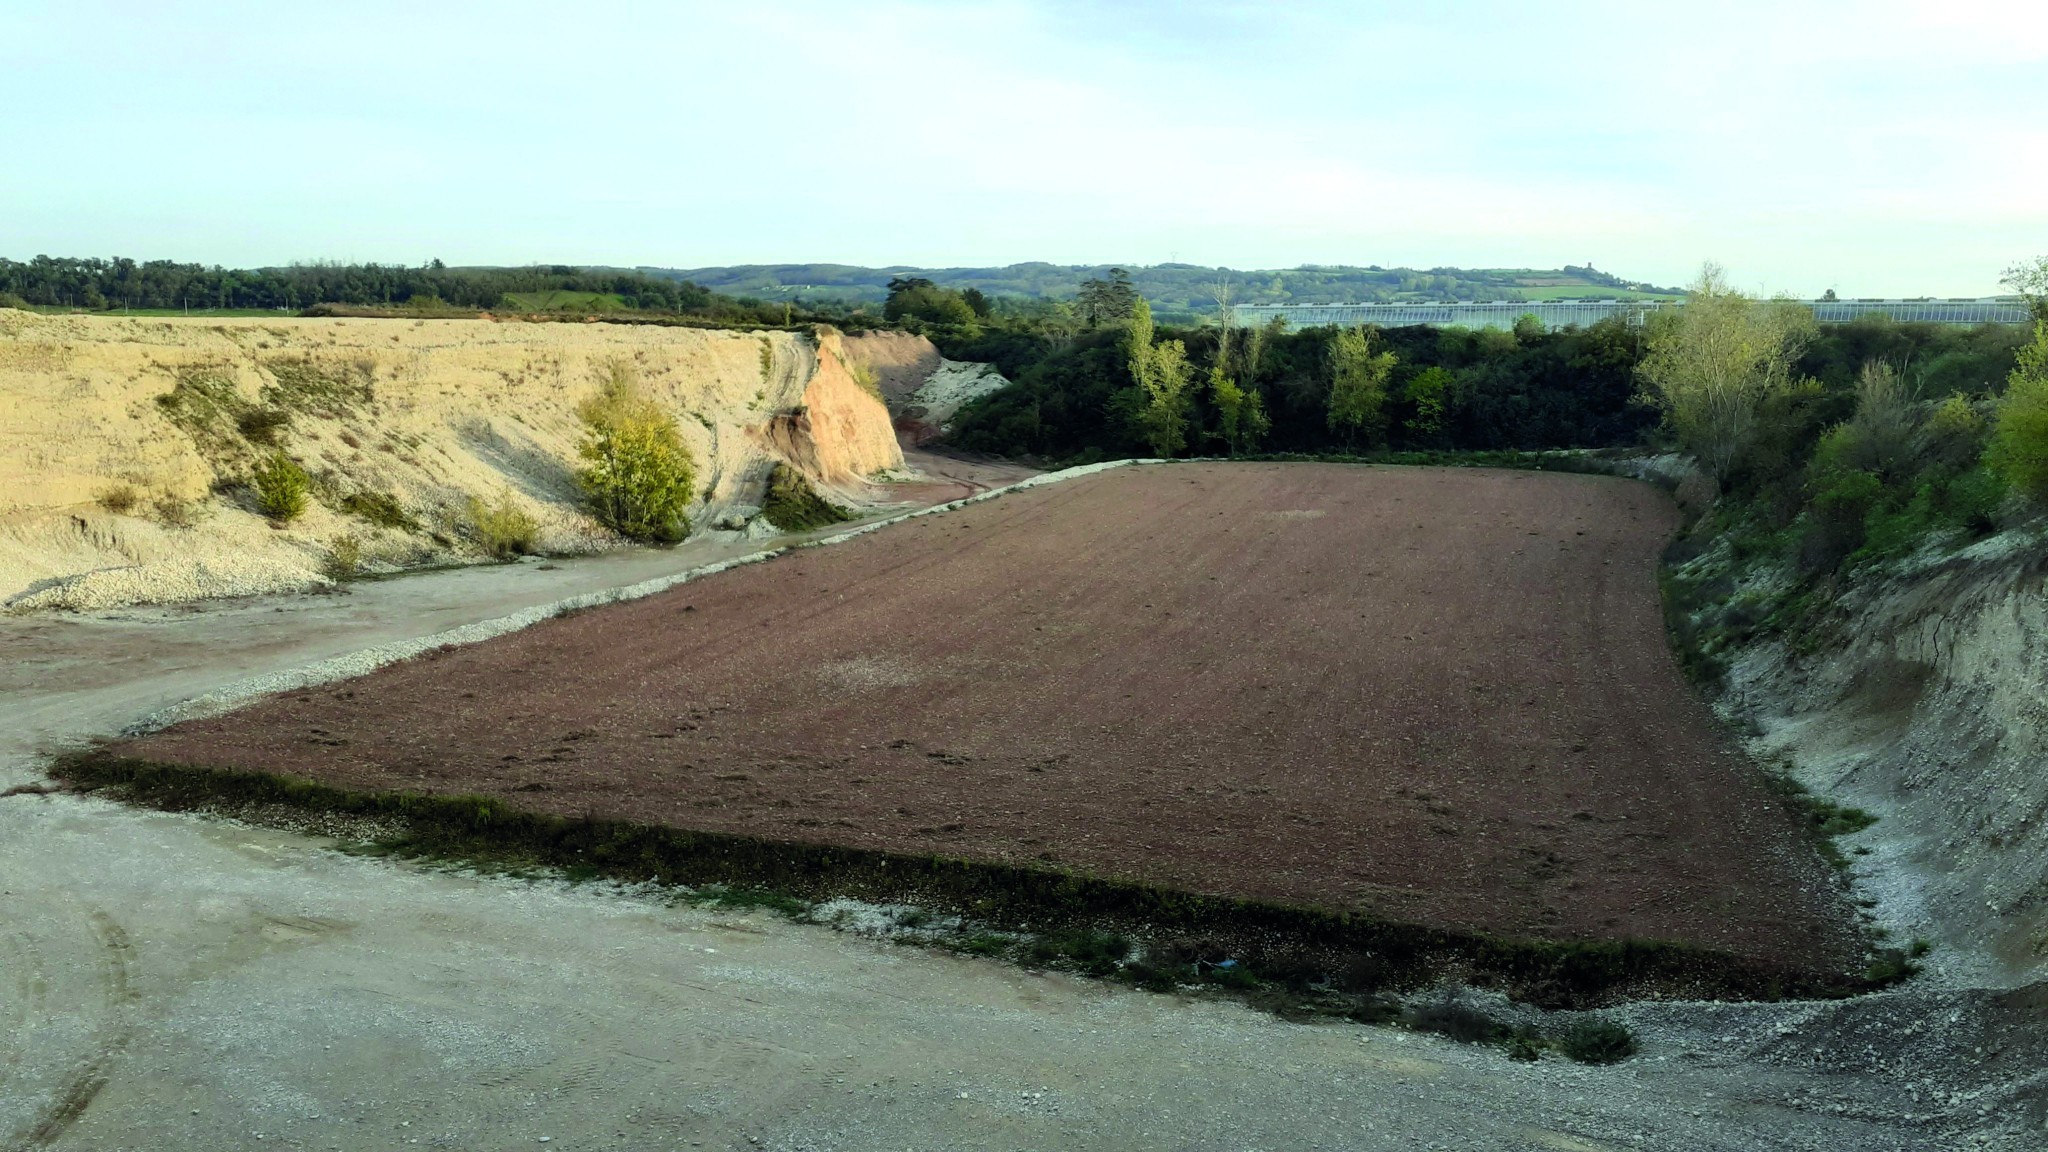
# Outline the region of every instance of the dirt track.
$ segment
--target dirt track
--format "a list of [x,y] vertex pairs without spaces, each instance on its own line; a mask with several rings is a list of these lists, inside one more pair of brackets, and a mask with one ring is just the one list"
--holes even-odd
[[1652,488],[1596,477],[1294,465],[1193,465],[1117,471],[898,526],[840,547],[805,553],[148,737],[127,750],[154,758],[277,770],[364,788],[501,795],[527,807],[813,841],[1069,866],[1197,890],[1370,910],[1403,919],[1529,934],[1677,938],[1776,959],[1816,962],[1840,955],[1842,918],[1821,865],[1719,737],[1668,658],[1659,621],[1652,564],[1673,512]]

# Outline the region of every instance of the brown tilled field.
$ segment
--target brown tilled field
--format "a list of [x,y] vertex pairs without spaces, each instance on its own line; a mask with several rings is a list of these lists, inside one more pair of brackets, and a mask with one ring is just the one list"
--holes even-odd
[[114,751],[160,761],[265,770],[361,789],[497,796],[532,811],[658,823],[777,839],[1070,868],[1189,890],[1375,913],[1398,920],[1546,937],[1643,937],[1685,941],[1797,964],[1838,962],[1849,940],[1827,871],[1680,678],[1663,635],[1653,564],[1676,519],[1670,501],[1645,484],[1578,475],[1297,464],[1191,464],[1123,469],[1016,494],[421,659],[133,741]]

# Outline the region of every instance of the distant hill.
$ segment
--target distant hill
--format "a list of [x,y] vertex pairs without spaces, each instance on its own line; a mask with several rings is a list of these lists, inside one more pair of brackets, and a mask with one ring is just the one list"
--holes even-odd
[[[1217,308],[1210,289],[1221,279],[1233,284],[1238,304],[1354,303],[1435,300],[1542,300],[1573,297],[1678,296],[1678,290],[1626,280],[1585,265],[1552,270],[1431,268],[1427,270],[1313,264],[1292,269],[1240,270],[1173,263],[1149,266],[1125,265],[1136,287],[1161,313],[1211,313]],[[639,268],[644,274],[691,281],[717,293],[775,301],[855,303],[883,301],[891,277],[918,276],[950,289],[977,288],[990,296],[1071,298],[1084,279],[1106,276],[1113,265],[1062,265],[1034,262],[997,267],[920,268],[907,265],[876,268],[831,264],[777,264],[683,269]]]

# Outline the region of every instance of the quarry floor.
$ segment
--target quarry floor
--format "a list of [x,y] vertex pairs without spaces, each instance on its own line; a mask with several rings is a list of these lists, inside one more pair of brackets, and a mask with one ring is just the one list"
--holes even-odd
[[1662,630],[1654,565],[1675,515],[1655,488],[1615,477],[1311,464],[1191,464],[1107,471],[693,581],[670,590],[178,725],[112,749],[144,760],[282,773],[361,791],[490,796],[524,810],[1008,864],[1055,865],[1187,891],[1368,912],[1385,919],[1517,936],[1683,940],[1797,968],[1839,972],[1858,962],[1852,912],[1823,864],[1677,671]]
[[[1615,1068],[1509,1063],[1498,1052],[1380,1027],[1290,1024],[1233,1003],[1182,999],[865,940],[830,929],[688,907],[597,886],[482,878],[339,853],[323,839],[71,795],[0,796],[0,1148],[878,1148],[1843,1149],[2036,1148],[2048,1127],[2039,1085],[2048,1040],[2015,1027],[2042,995],[1913,988],[1834,1004],[1641,1004],[1618,1010],[1643,1039],[1643,1054]],[[427,574],[353,589],[352,594],[65,618],[0,620],[0,790],[40,782],[42,753],[56,744],[111,733],[155,709],[246,677],[710,561],[710,549]]]

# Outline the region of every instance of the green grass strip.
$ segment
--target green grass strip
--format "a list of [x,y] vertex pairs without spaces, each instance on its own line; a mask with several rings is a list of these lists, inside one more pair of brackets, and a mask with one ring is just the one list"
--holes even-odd
[[531,813],[492,798],[357,792],[274,774],[173,764],[85,751],[51,765],[52,776],[79,788],[117,787],[124,799],[171,811],[217,806],[281,806],[313,812],[380,817],[401,829],[378,845],[389,853],[487,863],[530,862],[634,882],[747,887],[814,901],[843,897],[948,910],[1001,930],[1052,933],[1115,928],[1155,942],[1197,940],[1243,957],[1254,970],[1312,965],[1325,972],[1369,963],[1387,989],[1419,988],[1453,976],[1546,1008],[1582,1008],[1645,995],[1727,999],[1839,998],[1884,986],[1868,976],[1794,969],[1691,945],[1647,940],[1555,941],[1516,939],[1388,921],[1361,914],[1210,895],[1059,870],[791,842],[643,824]]

